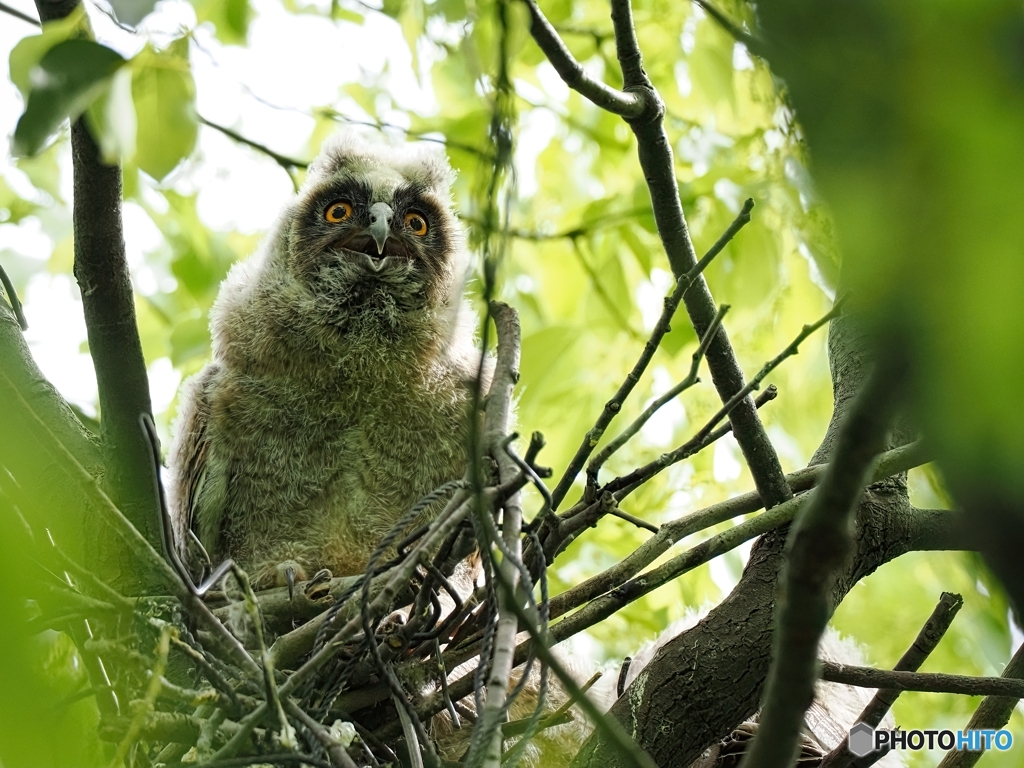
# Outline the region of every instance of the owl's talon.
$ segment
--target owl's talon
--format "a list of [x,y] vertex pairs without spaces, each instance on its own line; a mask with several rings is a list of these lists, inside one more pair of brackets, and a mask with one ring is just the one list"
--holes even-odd
[[303,587],[303,593],[312,601],[320,600],[326,597],[330,594],[330,583],[333,577],[332,573],[329,569],[323,568],[316,573]]

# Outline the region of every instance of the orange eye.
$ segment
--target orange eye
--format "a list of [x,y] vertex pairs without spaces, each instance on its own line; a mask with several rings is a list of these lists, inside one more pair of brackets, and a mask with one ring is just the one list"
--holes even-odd
[[325,220],[330,223],[340,223],[350,218],[353,212],[353,207],[348,201],[335,201],[329,205],[324,214]]
[[421,237],[427,234],[428,226],[425,217],[421,214],[417,212],[410,212],[405,215],[405,223],[414,235]]

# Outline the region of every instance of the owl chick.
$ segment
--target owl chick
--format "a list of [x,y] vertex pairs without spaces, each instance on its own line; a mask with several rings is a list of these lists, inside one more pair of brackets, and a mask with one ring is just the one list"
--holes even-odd
[[231,557],[262,587],[284,583],[284,575],[299,581],[325,568],[337,575],[361,573],[386,530],[425,493],[464,474],[470,397],[467,385],[476,375],[479,359],[461,291],[466,257],[450,198],[451,171],[443,156],[412,146],[396,148],[345,134],[330,141],[309,169],[306,183],[281,214],[255,256],[232,267],[211,312],[213,360],[182,389],[176,433],[169,457],[171,510],[176,542],[184,560],[199,572],[203,547],[214,562]]

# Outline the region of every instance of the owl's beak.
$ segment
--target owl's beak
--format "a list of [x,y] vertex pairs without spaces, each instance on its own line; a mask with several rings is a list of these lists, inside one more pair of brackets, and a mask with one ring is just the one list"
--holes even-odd
[[370,224],[368,231],[372,237],[376,244],[379,255],[383,253],[384,245],[390,233],[390,222],[394,213],[392,208],[384,202],[378,202],[370,206],[369,210]]

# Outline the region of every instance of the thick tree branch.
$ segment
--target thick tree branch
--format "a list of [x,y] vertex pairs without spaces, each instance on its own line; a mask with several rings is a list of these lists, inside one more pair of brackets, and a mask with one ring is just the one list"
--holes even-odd
[[[114,500],[132,523],[154,547],[160,544],[158,501],[150,476],[150,453],[148,440],[139,423],[141,414],[152,414],[147,374],[136,321],[133,295],[122,232],[120,167],[105,165],[83,119],[79,119],[72,125],[71,138],[74,177],[73,212],[75,261],[74,273],[81,290],[89,344],[99,388],[103,450],[108,473],[106,481]],[[77,0],[36,0],[41,22],[64,18],[77,4]],[[121,578],[131,578],[131,574],[121,573]]]
[[[616,48],[623,74],[625,91],[646,94],[644,114],[627,120],[637,139],[639,161],[650,192],[656,224],[674,275],[685,274],[696,261],[696,254],[687,226],[674,173],[673,153],[664,126],[664,104],[642,66],[642,55],[636,37],[629,0],[612,0],[612,20],[616,35]],[[786,484],[779,460],[758,416],[752,398],[747,397],[730,414],[733,430],[760,493],[770,508],[792,496]],[[706,358],[717,390],[724,403],[744,388],[744,377],[726,333],[720,332],[709,349]],[[716,303],[702,276],[684,298],[689,317],[699,337],[703,337],[716,315]]]

